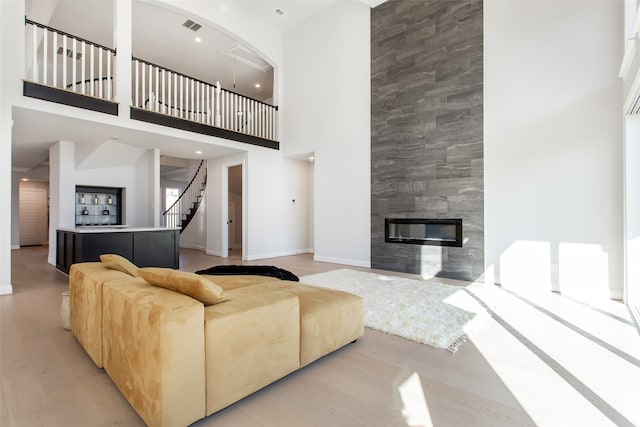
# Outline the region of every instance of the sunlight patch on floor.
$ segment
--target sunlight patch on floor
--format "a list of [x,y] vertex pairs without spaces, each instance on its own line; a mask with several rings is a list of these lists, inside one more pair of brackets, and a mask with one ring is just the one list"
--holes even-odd
[[[562,324],[514,296],[504,298],[496,312],[499,318],[492,318],[485,328],[471,339],[486,360],[535,422],[539,425],[594,426],[616,425],[611,418],[620,417],[636,424],[640,423],[640,416],[635,399],[640,378],[640,368]],[[608,417],[588,399],[605,401],[599,406],[610,408]],[[496,341],[502,343],[498,349],[495,345]],[[563,368],[571,365],[571,371]]]
[[419,375],[414,371],[398,388],[403,407],[402,413],[409,427],[434,427],[432,422],[429,410],[420,379]]

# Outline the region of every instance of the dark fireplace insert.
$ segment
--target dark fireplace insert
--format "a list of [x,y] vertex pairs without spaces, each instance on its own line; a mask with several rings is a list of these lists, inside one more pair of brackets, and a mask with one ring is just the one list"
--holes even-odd
[[429,219],[385,218],[385,242],[390,243],[398,243],[443,246],[462,247],[462,219]]

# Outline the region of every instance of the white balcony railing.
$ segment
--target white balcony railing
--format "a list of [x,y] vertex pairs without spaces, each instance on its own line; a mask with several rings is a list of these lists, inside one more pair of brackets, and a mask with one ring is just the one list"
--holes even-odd
[[117,54],[115,50],[83,39],[26,19],[26,77],[36,83],[68,91],[111,101],[113,97],[113,57]]
[[[213,85],[137,58],[132,58],[132,106],[136,108],[272,141],[277,141],[277,107],[221,88],[219,82]],[[115,50],[30,20],[25,18],[26,38],[26,79],[37,84],[113,102],[114,92],[114,64]]]
[[134,57],[132,61],[133,95],[133,106],[139,108],[174,117],[275,141],[277,137],[276,128],[276,107],[221,88],[219,83],[213,85]]

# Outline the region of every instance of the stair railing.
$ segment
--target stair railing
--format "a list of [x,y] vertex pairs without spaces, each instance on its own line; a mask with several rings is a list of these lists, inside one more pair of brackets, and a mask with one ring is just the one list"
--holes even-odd
[[27,78],[36,83],[64,90],[107,100],[113,100],[113,60],[116,54],[115,50],[25,18],[26,42],[26,54]]
[[188,185],[175,202],[163,213],[164,223],[166,227],[179,227],[181,234],[187,226],[188,226],[198,209],[205,195],[206,191],[207,174],[206,161],[202,160],[199,165],[197,170]]

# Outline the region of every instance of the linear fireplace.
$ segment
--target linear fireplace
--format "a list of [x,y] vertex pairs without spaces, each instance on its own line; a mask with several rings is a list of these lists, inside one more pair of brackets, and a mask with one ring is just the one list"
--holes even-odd
[[462,219],[427,219],[385,218],[385,242],[390,243],[398,243],[443,246],[462,247]]

